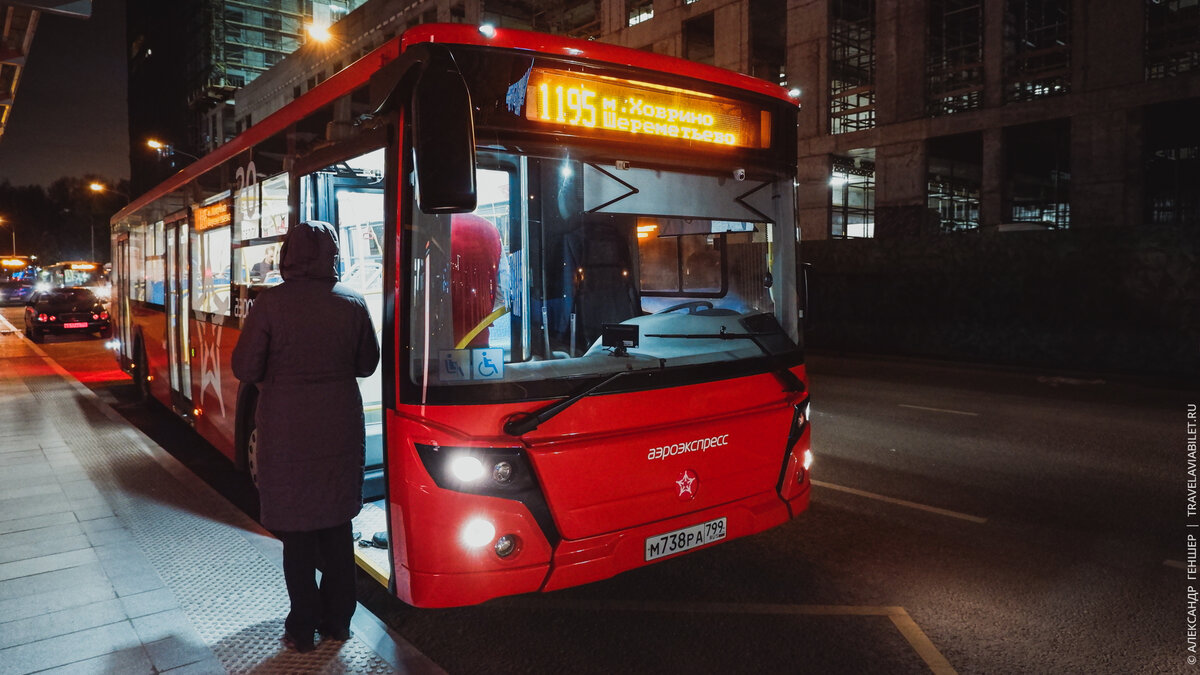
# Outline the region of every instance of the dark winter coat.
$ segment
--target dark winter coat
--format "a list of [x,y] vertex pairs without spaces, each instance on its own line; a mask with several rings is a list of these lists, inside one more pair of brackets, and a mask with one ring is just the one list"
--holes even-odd
[[260,520],[266,528],[278,531],[307,531],[331,527],[351,520],[361,509],[365,439],[364,416],[357,378],[373,374],[379,360],[379,345],[363,296],[336,281],[337,239],[331,224],[313,221],[294,226],[287,235],[280,254],[280,270],[285,282],[260,293],[249,311],[232,358],[233,373],[241,381],[258,384],[259,396],[255,419],[257,431],[257,479],[261,505]]

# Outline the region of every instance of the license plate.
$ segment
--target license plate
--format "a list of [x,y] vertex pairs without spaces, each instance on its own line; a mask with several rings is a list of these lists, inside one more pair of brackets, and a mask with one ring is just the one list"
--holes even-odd
[[87,328],[89,324],[86,322],[70,322],[63,324],[63,328],[67,329],[80,328]]
[[650,537],[645,540],[645,561],[650,561],[705,545],[725,538],[727,533],[726,526],[727,518],[723,517],[663,534]]

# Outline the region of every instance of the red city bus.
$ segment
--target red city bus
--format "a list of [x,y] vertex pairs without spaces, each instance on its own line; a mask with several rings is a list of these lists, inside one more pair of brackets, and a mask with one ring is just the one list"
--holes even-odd
[[361,381],[368,430],[364,511],[354,523],[365,543],[390,538],[388,549],[356,547],[361,565],[405,602],[422,607],[460,606],[506,595],[582,584],[784,523],[808,507],[810,450],[807,383],[800,335],[795,214],[796,104],[779,86],[721,69],[630,49],[514,30],[430,24],[417,26],[351,65],[135,201],[113,218],[115,350],[144,393],[171,407],[239,466],[253,465],[255,387],[239,387],[228,366],[242,320],[261,288],[281,281],[267,261],[292,223],[313,219],[331,222],[339,232],[341,280],[367,297],[384,352],[378,373]]

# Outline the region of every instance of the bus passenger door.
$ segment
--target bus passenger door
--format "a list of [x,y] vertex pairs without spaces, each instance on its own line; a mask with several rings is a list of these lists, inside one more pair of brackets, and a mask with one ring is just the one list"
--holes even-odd
[[186,415],[191,415],[191,377],[188,333],[190,300],[188,267],[189,253],[187,220],[182,220],[167,224],[166,237],[166,276],[167,292],[165,300],[169,386],[171,390],[172,405]]
[[[384,211],[383,172],[384,152],[381,148],[305,175],[301,180],[301,218],[330,222],[338,232],[340,281],[363,295],[378,338],[382,345],[383,295],[386,285],[383,277]],[[370,376],[359,381],[364,410],[366,437],[364,499],[369,501],[381,498],[384,493],[383,475],[384,451],[381,366]]]
[[130,277],[130,234],[122,233],[117,236],[116,249],[113,256],[114,264],[113,276],[119,281],[112,289],[108,305],[113,336],[119,343],[119,353],[125,358],[131,358],[132,343],[131,338],[130,298],[132,281]]

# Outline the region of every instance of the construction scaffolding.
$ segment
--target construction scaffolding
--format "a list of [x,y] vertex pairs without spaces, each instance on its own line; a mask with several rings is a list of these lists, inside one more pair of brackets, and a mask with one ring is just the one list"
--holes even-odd
[[875,127],[875,74],[876,62],[875,39],[875,0],[830,0],[829,12],[830,57],[829,62],[830,99],[829,108],[830,132],[834,134],[853,132]]
[[830,182],[831,192],[831,210],[830,237],[834,239],[869,238],[874,236],[875,196],[875,166],[872,161],[845,157],[833,157]]
[[1146,75],[1148,79],[1164,78],[1200,69],[1200,2],[1196,0],[1157,0],[1153,3],[1146,3]]
[[1071,73],[1070,0],[1009,0],[1006,5],[1005,24],[1004,84],[1006,101],[1022,101],[1065,94],[1070,91]]
[[937,214],[941,231],[945,232],[975,229],[980,226],[980,188],[978,184],[962,179],[944,176],[931,176],[928,185],[928,208]]
[[983,8],[980,0],[930,0],[930,14],[927,71],[929,113],[934,116],[945,115],[981,107],[983,102],[984,78],[983,53]]

